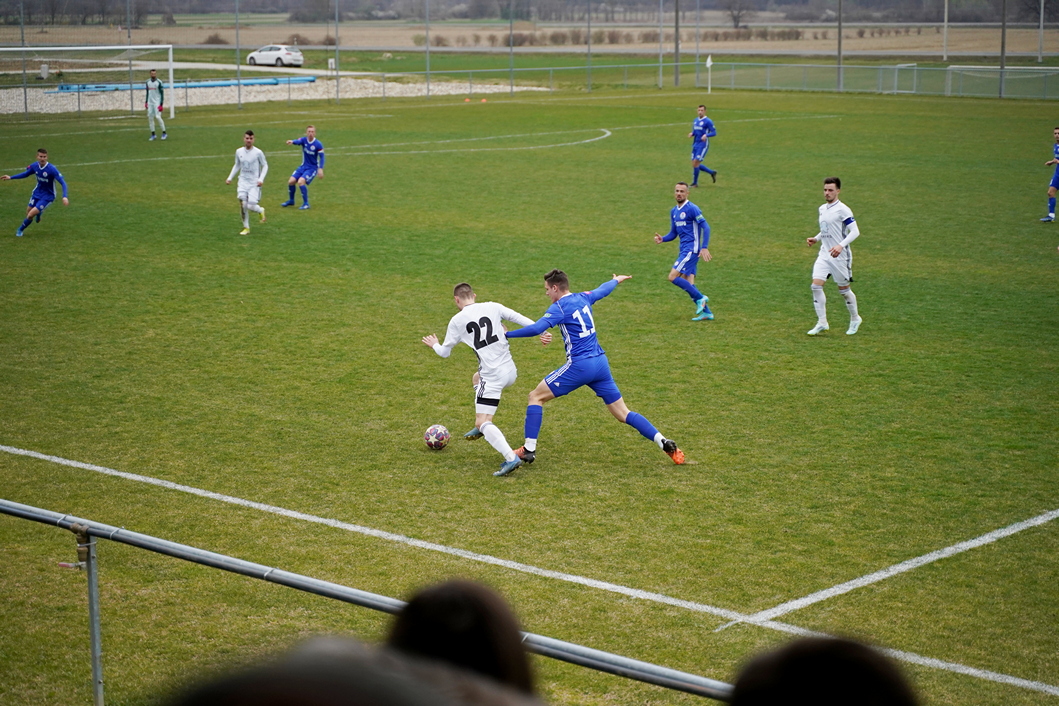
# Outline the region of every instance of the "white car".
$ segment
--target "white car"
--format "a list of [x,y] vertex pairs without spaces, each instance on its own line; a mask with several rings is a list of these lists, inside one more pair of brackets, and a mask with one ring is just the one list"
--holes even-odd
[[303,56],[297,46],[281,45],[268,45],[250,53],[247,57],[248,65],[302,66],[304,61]]

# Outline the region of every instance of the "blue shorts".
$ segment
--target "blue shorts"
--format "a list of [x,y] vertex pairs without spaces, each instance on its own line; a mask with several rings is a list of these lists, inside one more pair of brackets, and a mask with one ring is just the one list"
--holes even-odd
[[292,177],[296,181],[303,178],[308,186],[315,178],[317,174],[317,167],[302,165],[293,172]]
[[606,355],[595,356],[595,357],[570,361],[545,377],[545,382],[556,397],[561,397],[583,386],[587,385],[608,405],[621,398],[621,394],[612,377]]
[[1057,168],[1055,174],[1054,174],[1050,183],[1050,188],[1054,188],[1059,189],[1059,168]]
[[39,212],[43,212],[55,200],[54,196],[42,196],[32,195],[28,203],[28,208],[36,208]]
[[699,260],[698,253],[696,252],[682,250],[671,268],[685,275],[697,275],[697,264]]
[[691,159],[702,162],[709,148],[709,144],[708,141],[704,142],[700,141],[693,142],[691,153]]

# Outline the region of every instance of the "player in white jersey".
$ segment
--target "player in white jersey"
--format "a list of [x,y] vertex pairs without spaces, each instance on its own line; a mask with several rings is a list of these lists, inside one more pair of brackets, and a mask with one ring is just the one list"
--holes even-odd
[[235,156],[235,163],[225,184],[230,184],[235,175],[240,174],[237,189],[237,197],[240,203],[243,226],[240,236],[249,234],[249,211],[261,213],[261,223],[266,223],[265,209],[259,206],[262,185],[268,171],[268,164],[262,151],[254,146],[254,134],[252,130],[247,130],[244,134],[244,147],[237,150]]
[[156,118],[162,131],[161,139],[166,141],[167,137],[166,127],[162,117],[164,102],[164,89],[162,81],[157,78],[157,73],[155,69],[150,69],[150,79],[146,82],[146,98],[145,102],[151,135],[149,141],[156,140],[155,125]]
[[[444,343],[440,343],[434,333],[423,337],[422,342],[444,358],[449,357],[453,348],[462,341],[474,350],[479,362],[478,370],[473,376],[476,398],[476,427],[465,434],[464,439],[473,440],[483,437],[506,459],[500,470],[509,467],[508,473],[523,463],[511,448],[501,430],[492,423],[503,390],[516,382],[517,370],[511,355],[508,341],[504,334],[503,321],[510,321],[525,326],[534,323],[531,319],[500,304],[492,302],[476,303],[476,296],[470,284],[460,283],[454,289],[454,300],[459,312],[449,321]],[[542,344],[546,345],[553,339],[549,331],[540,336]]]
[[833,278],[845,300],[850,316],[850,324],[846,334],[851,335],[856,334],[863,320],[858,314],[857,299],[851,289],[852,277],[852,253],[849,246],[859,235],[859,229],[851,210],[838,199],[842,184],[838,177],[829,177],[824,179],[824,191],[825,203],[819,207],[819,234],[806,239],[808,247],[820,242],[819,254],[813,268],[812,279],[812,289],[814,305],[818,318],[817,324],[807,334],[816,335],[829,329],[826,313],[826,299],[823,287],[828,277]]

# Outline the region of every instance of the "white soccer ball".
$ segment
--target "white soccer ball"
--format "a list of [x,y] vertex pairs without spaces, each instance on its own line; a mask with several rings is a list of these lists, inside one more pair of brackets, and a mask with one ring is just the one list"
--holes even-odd
[[441,450],[446,446],[450,438],[450,434],[446,427],[440,424],[436,424],[429,427],[424,434],[424,440],[428,448],[435,450]]

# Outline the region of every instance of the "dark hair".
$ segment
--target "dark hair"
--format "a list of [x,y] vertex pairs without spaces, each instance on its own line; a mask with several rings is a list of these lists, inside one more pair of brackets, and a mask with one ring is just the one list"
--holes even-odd
[[465,300],[471,298],[474,294],[473,289],[470,284],[464,282],[456,285],[454,288],[453,293],[457,298]]
[[803,638],[791,642],[780,649],[757,656],[744,666],[736,681],[729,706],[762,706],[811,704],[815,706],[838,706],[848,704],[863,706],[915,706],[917,701],[914,693],[902,674],[893,662],[876,650],[848,639],[820,638]]
[[824,184],[834,184],[837,189],[841,190],[841,181],[839,177],[828,177],[824,179]]
[[683,185],[688,188],[688,184],[686,182],[680,181],[681,182],[677,182],[676,185]]
[[247,130],[244,134],[244,135],[253,137],[254,136],[254,132],[251,130]]
[[558,269],[553,269],[544,276],[545,283],[549,285],[557,285],[562,290],[569,290],[569,281],[566,273]]
[[389,646],[410,654],[446,662],[491,678],[527,694],[534,694],[532,673],[517,620],[505,601],[494,591],[480,584],[466,580],[452,580],[419,590],[394,619],[387,642]]
[[39,148],[37,151],[38,154],[44,153],[42,154],[48,154],[48,151],[44,148]]
[[705,105],[701,104],[697,107],[705,109],[706,107]]

